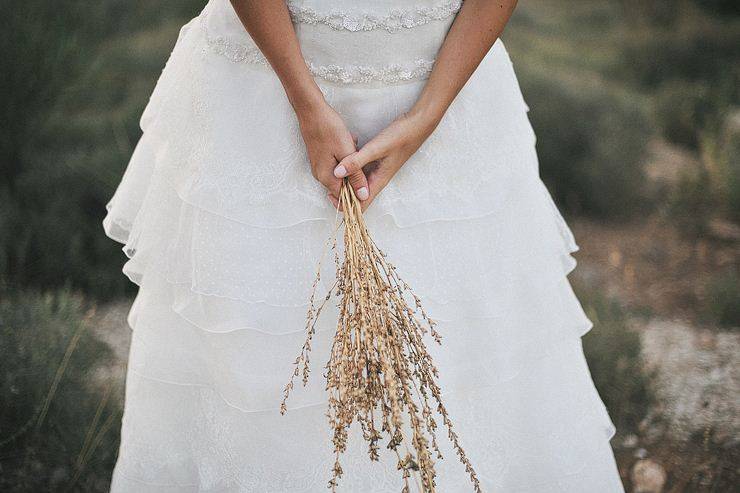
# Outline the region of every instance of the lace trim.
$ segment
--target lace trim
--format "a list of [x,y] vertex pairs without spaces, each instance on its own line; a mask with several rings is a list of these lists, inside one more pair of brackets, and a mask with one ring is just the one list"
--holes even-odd
[[314,25],[319,24],[324,24],[336,30],[344,30],[355,32],[382,29],[390,33],[394,33],[404,29],[408,29],[423,25],[432,21],[444,19],[457,13],[462,5],[462,0],[448,0],[432,7],[418,7],[411,9],[394,9],[385,15],[379,15],[368,13],[355,14],[339,10],[333,10],[327,14],[319,13],[311,7],[303,7],[292,2],[288,2],[288,8],[294,22]]
[[381,67],[353,65],[343,66],[334,65],[318,66],[308,61],[309,69],[313,75],[333,83],[350,84],[378,82],[389,84],[427,78],[434,64],[433,60],[418,59],[411,66],[405,66],[398,64],[393,64]]
[[[427,78],[433,67],[434,60],[417,59],[411,64],[406,65],[396,64],[381,66],[349,65],[345,66],[335,65],[319,65],[307,60],[307,64],[312,75],[332,83],[347,84],[357,84],[377,82],[386,84],[390,84]],[[234,42],[223,36],[210,36],[204,26],[204,30],[207,43],[213,51],[235,63],[244,63],[264,65],[268,65],[267,60],[258,48],[253,48]]]
[[225,57],[231,61],[237,63],[246,63],[267,65],[268,63],[261,51],[257,48],[251,48],[231,41],[227,38],[222,36],[210,36],[204,25],[203,27],[207,43],[214,52]]

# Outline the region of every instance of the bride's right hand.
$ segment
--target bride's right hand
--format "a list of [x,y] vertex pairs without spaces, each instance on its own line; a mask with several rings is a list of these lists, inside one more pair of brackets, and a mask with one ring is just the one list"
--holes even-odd
[[[340,115],[326,102],[322,102],[313,106],[296,112],[302,136],[304,141],[311,166],[312,175],[327,189],[329,198],[336,208],[338,206],[337,199],[340,195],[340,191],[342,180],[334,175],[334,169],[343,158],[355,152],[357,144]],[[359,200],[367,200],[369,193],[367,181],[364,173],[361,169],[349,176],[349,180]]]
[[[342,119],[326,102],[305,61],[286,3],[278,0],[242,1],[231,0],[231,4],[245,28],[278,77],[297,116],[314,177],[328,189],[330,199],[335,204],[340,191],[342,180],[334,176],[333,170],[340,160],[356,150],[356,144]],[[370,194],[364,173],[360,170],[349,177],[358,198],[365,201]]]

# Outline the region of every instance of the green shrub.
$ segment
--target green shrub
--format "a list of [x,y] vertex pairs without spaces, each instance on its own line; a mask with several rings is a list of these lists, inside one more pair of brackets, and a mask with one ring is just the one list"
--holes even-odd
[[584,213],[604,218],[625,218],[642,209],[645,204],[644,180],[641,162],[646,142],[650,135],[647,120],[637,101],[613,92],[600,85],[592,86],[569,80],[560,80],[550,74],[544,76],[524,71],[520,72],[523,91],[531,109],[530,118],[536,133],[541,174],[559,204],[571,212]]
[[718,151],[717,165],[719,177],[718,178],[723,194],[725,210],[726,215],[731,219],[740,222],[740,112],[736,111],[735,114],[730,116],[727,120],[724,126]]
[[697,3],[711,13],[718,15],[727,15],[740,16],[740,4],[735,0],[696,0]]
[[699,82],[671,81],[660,87],[656,96],[656,120],[665,138],[669,141],[695,148],[699,147],[700,133],[708,124],[716,110],[709,99],[710,90],[706,83]]
[[[624,40],[620,65],[616,67],[613,76],[635,82],[645,88],[655,88],[667,81],[675,79],[682,79],[690,81],[710,81],[715,84],[727,79],[737,83],[738,71],[736,62],[740,53],[740,21],[723,22],[709,18],[693,17],[686,19],[680,19],[664,28],[635,26],[629,37]],[[737,88],[733,88],[733,92],[737,95]]]
[[116,454],[120,417],[120,389],[98,378],[95,372],[99,365],[110,358],[109,348],[89,333],[83,300],[67,291],[43,295],[31,292],[13,293],[0,289],[0,392],[3,404],[0,411],[0,490],[26,492],[51,491],[106,491]]
[[[697,2],[683,1],[677,5],[672,1],[662,0],[658,2],[649,2],[641,7],[631,5],[638,18],[648,19],[646,23],[637,22],[630,26],[630,34],[622,44],[621,62],[613,66],[610,76],[632,83],[656,96],[656,120],[664,136],[670,141],[697,149],[704,134],[718,132],[728,109],[740,101],[740,66],[736,63],[740,56],[740,18],[728,15],[728,6],[721,1],[710,0],[698,2],[704,9],[697,8]],[[635,0],[621,0],[626,3],[640,3]]]
[[[3,107],[0,140],[0,278],[15,286],[30,286],[48,289],[68,284],[106,298],[122,294],[130,288],[120,272],[122,258],[119,247],[102,234],[101,222],[109,199],[139,136],[138,119],[177,33],[172,27],[196,13],[204,2],[190,0],[161,6],[144,1],[105,0],[101,2],[28,0],[9,10],[0,38],[0,61],[3,67],[0,89]],[[150,28],[157,34],[164,22],[169,36],[165,43],[151,43],[151,52],[132,51],[129,31]]]
[[708,313],[710,320],[723,326],[736,327],[740,327],[740,277],[736,270],[729,270],[712,278],[708,285],[707,296],[707,302]]
[[83,2],[71,0],[51,4],[40,0],[28,0],[6,10],[4,29],[0,30],[0,62],[3,67],[3,75],[0,79],[0,93],[2,100],[0,143],[0,179],[4,185],[12,186],[15,179],[22,171],[24,155],[49,109],[77,74],[84,60],[78,55],[87,48],[87,42]]
[[727,203],[729,217],[735,221],[740,223],[740,148],[734,146],[732,155],[733,160],[728,163],[729,164],[727,174],[727,192],[728,190]]
[[686,171],[680,176],[677,186],[670,193],[668,203],[668,212],[683,233],[689,237],[704,236],[707,232],[707,225],[717,210],[718,204],[718,196],[714,194],[709,172],[703,165],[699,169]]
[[636,433],[639,423],[646,415],[653,401],[651,390],[651,377],[645,373],[642,366],[640,337],[638,333],[629,327],[627,315],[618,303],[609,300],[591,290],[578,290],[579,297],[589,317],[594,324],[594,328],[583,338],[584,350],[594,382],[617,428],[624,433]]
[[701,156],[700,165],[697,169],[684,170],[675,189],[669,194],[668,211],[684,233],[690,236],[703,235],[708,232],[708,224],[713,218],[720,217],[740,222],[740,114],[736,113],[725,121],[722,129],[704,133],[700,141]]
[[705,13],[719,17],[740,16],[740,4],[735,0],[652,0],[648,1],[642,0],[618,0],[628,20],[663,26],[670,25],[683,15],[688,15],[696,13],[695,6],[699,6]]
[[626,19],[633,25],[637,23],[659,26],[663,26],[668,25],[674,22],[680,10],[676,0],[652,0],[648,1],[640,0],[618,0]]

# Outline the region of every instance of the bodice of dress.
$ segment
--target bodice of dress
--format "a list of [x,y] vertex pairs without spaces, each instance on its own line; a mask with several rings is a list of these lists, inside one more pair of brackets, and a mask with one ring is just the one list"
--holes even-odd
[[[287,0],[287,5],[306,61],[313,75],[328,82],[342,84],[391,84],[427,78],[437,53],[461,5],[462,0]],[[237,63],[266,64],[265,59],[240,22],[228,0],[210,0],[200,17],[200,21],[207,34],[208,43],[211,49]]]

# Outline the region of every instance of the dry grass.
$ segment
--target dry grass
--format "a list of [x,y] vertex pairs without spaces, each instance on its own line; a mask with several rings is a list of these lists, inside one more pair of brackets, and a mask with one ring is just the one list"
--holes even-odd
[[[435,329],[435,322],[426,315],[419,298],[401,278],[369,235],[358,201],[346,180],[340,196],[344,228],[344,258],[340,259],[334,236],[332,247],[337,270],[337,281],[319,306],[315,308],[313,293],[307,319],[307,337],[300,354],[295,361],[295,370],[286,388],[281,413],[287,412],[286,402],[296,377],[301,373],[304,386],[309,378],[309,355],[316,322],[323,307],[334,292],[338,298],[340,311],[327,369],[328,416],[333,432],[332,440],[336,458],[329,486],[334,492],[342,475],[341,454],[346,451],[349,429],[354,422],[359,423],[371,460],[379,461],[379,443],[383,437],[388,438],[386,447],[396,454],[398,468],[404,480],[402,492],[408,493],[414,480],[420,491],[435,492],[435,458],[442,458],[436,435],[435,409],[441,419],[459,459],[465,466],[475,492],[481,491],[476,474],[461,445],[441,399],[441,391],[437,383],[438,372],[424,342],[424,337],[429,334],[436,343],[441,343],[441,337]],[[316,276],[314,292],[320,276]]]

